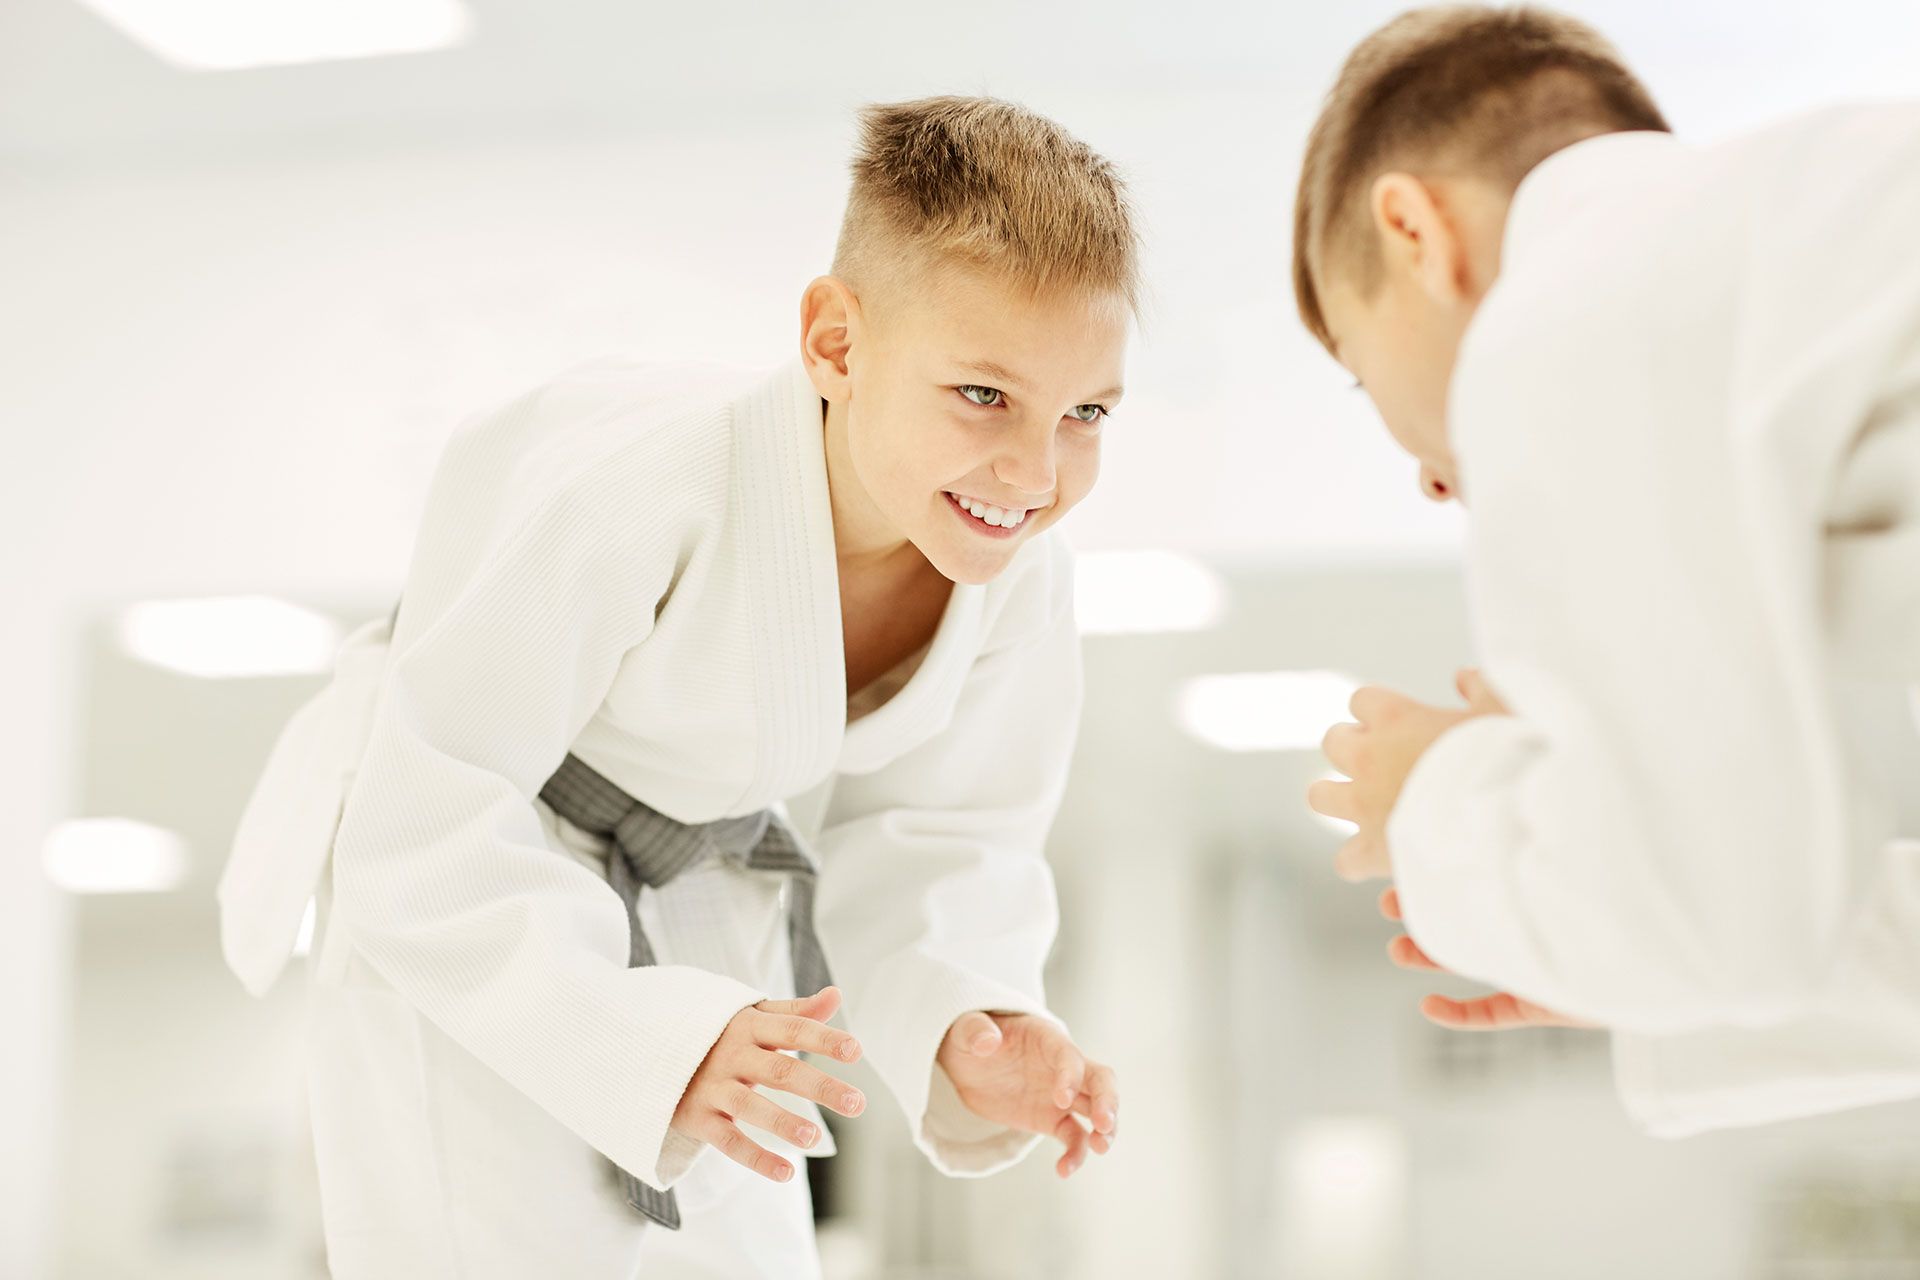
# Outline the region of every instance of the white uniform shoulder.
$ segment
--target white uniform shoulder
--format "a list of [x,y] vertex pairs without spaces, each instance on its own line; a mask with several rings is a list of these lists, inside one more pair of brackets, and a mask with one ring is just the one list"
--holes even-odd
[[709,366],[650,364],[608,360],[581,365],[462,425],[450,439],[436,474],[427,519],[428,528],[451,517],[478,546],[495,546],[532,519],[563,501],[586,523],[617,533],[637,511],[647,512],[646,526],[658,531],[663,515],[676,524],[704,524],[719,517],[728,495],[731,404],[755,374]]

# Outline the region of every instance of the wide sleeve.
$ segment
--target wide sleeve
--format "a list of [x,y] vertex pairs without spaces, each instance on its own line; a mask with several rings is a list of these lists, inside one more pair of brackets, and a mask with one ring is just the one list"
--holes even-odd
[[1677,1138],[1715,1129],[1768,1123],[1920,1096],[1920,929],[1920,843],[1900,840],[1889,847],[1883,874],[1870,896],[1871,906],[1838,965],[1804,1013],[1778,1025],[1756,1028],[1714,1028],[1664,1037],[1616,1033],[1613,1042],[1616,1086],[1627,1111],[1649,1134]]
[[675,565],[674,532],[642,502],[627,502],[622,519],[606,514],[619,496],[578,481],[535,504],[495,541],[498,514],[451,478],[439,483],[407,583],[395,644],[363,763],[343,817],[334,853],[336,909],[370,964],[438,1027],[591,1145],[643,1180],[662,1187],[683,1173],[699,1149],[669,1138],[669,1121],[690,1077],[733,1014],[763,995],[729,978],[685,967],[628,968],[628,922],[620,899],[603,880],[549,844],[533,799],[603,698],[625,652],[645,641]]
[[[1440,737],[1411,771],[1386,833],[1410,932],[1439,964],[1551,1007],[1628,1032],[1670,1034],[1712,1025],[1761,1026],[1793,1019],[1815,997],[1838,958],[1889,830],[1888,815],[1861,794],[1837,729],[1822,626],[1821,495],[1805,468],[1832,467],[1841,433],[1808,419],[1795,452],[1775,453],[1733,421],[1714,371],[1675,354],[1621,353],[1621,318],[1595,303],[1596,316],[1509,313],[1486,334],[1470,334],[1452,404],[1471,507],[1468,571],[1471,606],[1487,677],[1516,714],[1470,720]],[[1838,364],[1802,367],[1795,395],[1815,402],[1820,381],[1840,382]]]
[[916,1145],[946,1174],[987,1175],[1020,1160],[1039,1139],[983,1120],[966,1109],[934,1059],[950,1024],[971,1009],[1048,1016],[1041,976],[1059,920],[1055,889],[1042,849],[1062,795],[1080,715],[1082,670],[1064,553],[1055,561],[1054,588],[1040,626],[1022,640],[979,657],[967,679],[950,723],[938,735],[875,772],[838,780],[818,844],[822,861],[817,925],[836,979],[846,990],[849,1022],[882,1080],[904,1107]]

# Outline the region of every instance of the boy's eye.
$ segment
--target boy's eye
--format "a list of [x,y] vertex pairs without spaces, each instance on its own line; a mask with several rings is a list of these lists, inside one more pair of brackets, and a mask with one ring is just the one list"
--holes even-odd
[[1104,406],[1097,404],[1087,404],[1074,407],[1070,412],[1070,416],[1081,422],[1090,424],[1094,423],[1107,416],[1108,412]]
[[960,394],[974,403],[986,407],[995,407],[1004,400],[1003,393],[993,388],[975,385],[963,385],[957,388]]

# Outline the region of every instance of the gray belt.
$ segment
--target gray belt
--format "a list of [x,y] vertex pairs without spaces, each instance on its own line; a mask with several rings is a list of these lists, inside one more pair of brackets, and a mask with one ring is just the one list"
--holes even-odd
[[[816,865],[794,831],[770,809],[746,817],[696,825],[678,822],[634,798],[570,753],[538,794],[557,815],[585,831],[610,841],[607,863],[608,881],[625,904],[630,928],[630,968],[655,964],[655,955],[641,927],[637,904],[642,886],[658,889],[708,854],[741,859],[749,869],[789,873],[788,929],[796,992],[805,997],[830,984],[830,976],[812,920]],[[673,1191],[658,1191],[615,1166],[627,1203],[645,1217],[671,1230],[682,1223]]]

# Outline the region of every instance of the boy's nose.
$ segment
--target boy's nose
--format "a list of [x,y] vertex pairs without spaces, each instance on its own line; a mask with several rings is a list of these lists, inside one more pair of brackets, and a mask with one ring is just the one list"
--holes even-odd
[[1450,486],[1430,468],[1423,464],[1419,472],[1419,486],[1423,494],[1433,501],[1443,503],[1449,501],[1455,496]]
[[1026,494],[1038,496],[1050,493],[1054,488],[1056,476],[1053,436],[1050,430],[1043,438],[1030,436],[1019,440],[996,460],[993,471],[999,481]]

